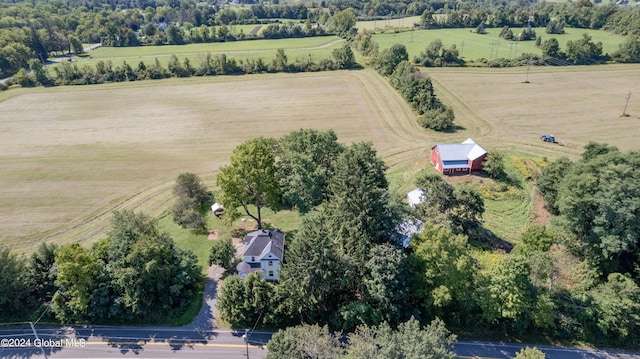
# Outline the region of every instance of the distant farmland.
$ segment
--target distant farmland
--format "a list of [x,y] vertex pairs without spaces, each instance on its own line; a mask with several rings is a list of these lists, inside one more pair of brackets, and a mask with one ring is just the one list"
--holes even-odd
[[[0,94],[0,125],[0,202],[4,205],[0,217],[0,243],[18,251],[27,251],[43,239],[61,242],[92,241],[105,236],[112,210],[124,208],[141,210],[155,216],[166,209],[171,200],[171,187],[178,173],[189,171],[199,174],[212,186],[217,169],[228,162],[232,149],[244,140],[258,136],[277,136],[301,128],[335,129],[341,142],[371,141],[394,173],[395,188],[408,187],[414,172],[427,166],[428,149],[436,143],[459,141],[472,137],[488,149],[502,148],[517,153],[553,158],[565,154],[575,159],[589,140],[606,142],[625,150],[640,149],[637,139],[640,130],[640,65],[609,65],[589,67],[532,68],[525,85],[526,67],[506,69],[466,68],[423,69],[433,80],[440,100],[454,107],[460,131],[448,135],[419,129],[408,107],[386,81],[370,70],[313,73],[215,77],[146,81],[103,85],[9,90]],[[566,146],[543,143],[537,138],[544,133],[554,133]],[[627,111],[630,117],[620,117],[628,92],[632,93]]]
[[232,58],[239,62],[249,59],[255,60],[261,58],[267,63],[271,62],[275,57],[277,49],[284,49],[290,63],[298,59],[311,60],[317,62],[321,60],[331,58],[332,49],[340,48],[343,44],[343,40],[335,36],[324,36],[294,39],[258,40],[237,41],[182,45],[125,47],[101,47],[90,52],[90,57],[78,58],[77,62],[78,66],[89,65],[94,66],[99,61],[111,61],[113,65],[120,66],[125,61],[134,68],[140,61],[150,66],[157,59],[162,65],[166,66],[173,55],[177,56],[181,63],[188,58],[192,67],[198,67],[206,55],[225,54],[228,58]]
[[[542,54],[540,48],[535,47],[535,41],[508,41],[498,37],[502,29],[488,28],[486,34],[477,34],[468,29],[441,29],[409,31],[397,33],[376,34],[373,38],[379,45],[381,49],[388,48],[397,43],[405,44],[411,60],[426,48],[435,39],[440,39],[446,48],[455,45],[463,58],[473,60],[483,58],[487,59],[498,58],[514,58],[526,53]],[[624,37],[600,30],[565,28],[566,33],[561,35],[551,35],[545,33],[545,28],[535,28],[536,34],[544,40],[554,37],[558,40],[561,49],[566,49],[566,43],[570,40],[574,41],[581,38],[584,33],[588,34],[594,42],[602,42],[604,53],[611,53],[618,49],[618,45],[624,42]],[[522,32],[523,28],[512,28],[514,33]]]

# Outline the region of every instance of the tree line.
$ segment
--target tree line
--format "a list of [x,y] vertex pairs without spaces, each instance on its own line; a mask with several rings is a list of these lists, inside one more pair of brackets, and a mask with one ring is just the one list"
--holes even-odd
[[[618,152],[598,156],[597,165],[611,163],[596,174],[586,175],[584,171],[594,169],[595,164],[554,171],[553,163],[544,169],[541,179],[552,173],[567,173],[565,177],[607,187],[606,191],[595,188],[584,194],[585,186],[570,182],[561,185],[562,191],[580,191],[570,199],[560,196],[560,210],[566,212],[567,233],[556,227],[530,226],[510,253],[487,251],[481,240],[487,235],[482,227],[485,200],[469,186],[452,186],[441,177],[426,172],[418,176],[416,185],[425,190],[424,202],[411,210],[389,194],[384,165],[369,144],[336,145],[333,135],[329,142],[318,141],[319,131],[305,130],[289,134],[280,139],[256,139],[243,144],[235,151],[229,168],[223,168],[218,178],[219,199],[238,198],[230,207],[255,209],[261,205],[283,209],[284,188],[290,198],[310,198],[310,186],[296,184],[314,184],[315,201],[306,202],[309,209],[296,233],[288,236],[284,263],[277,283],[269,283],[255,273],[243,280],[231,274],[222,281],[217,304],[221,317],[235,327],[261,326],[282,328],[303,325],[302,332],[319,329],[360,334],[368,328],[387,325],[394,329],[413,318],[424,325],[439,317],[451,329],[517,336],[540,332],[551,337],[632,346],[640,339],[640,289],[637,282],[637,231],[633,225],[636,216],[634,181],[626,177],[616,180],[623,192],[608,187],[614,176],[630,173],[632,159]],[[228,182],[239,177],[243,163],[252,166],[255,174],[266,173],[276,178],[259,196],[258,177],[229,186]],[[424,228],[403,248],[399,229],[404,221],[413,219],[424,221]],[[319,169],[309,153],[316,143],[320,148],[341,148],[332,155],[332,166]],[[601,192],[600,197],[609,206],[628,197],[628,207],[606,207],[593,212],[593,202],[583,203]],[[211,262],[231,264],[234,254],[232,250],[215,249]],[[283,143],[292,143],[302,158],[284,160]],[[578,221],[572,217],[591,213],[592,217]],[[584,232],[585,222],[592,223],[589,232]],[[620,220],[608,222],[612,217],[617,212]],[[620,235],[618,243],[613,241],[613,233]],[[584,156],[594,151],[588,148]]]
[[177,248],[172,238],[158,229],[155,220],[146,215],[125,210],[113,212],[112,226],[106,238],[95,243],[88,249],[76,244],[59,245],[42,243],[29,258],[23,258],[11,253],[6,249],[0,251],[0,302],[2,306],[0,321],[20,321],[37,319],[42,315],[47,320],[55,320],[67,324],[85,323],[102,324],[139,323],[143,324],[166,323],[169,318],[177,319],[192,302],[197,301],[203,282],[202,271],[194,254]]
[[[290,62],[284,50],[278,49],[275,57],[270,63],[260,58],[255,59],[237,60],[224,54],[207,54],[201,57],[198,64],[192,64],[188,57],[181,62],[175,54],[171,56],[167,65],[163,66],[157,58],[152,64],[146,64],[141,60],[136,67],[124,61],[121,65],[114,65],[111,60],[97,62],[95,66],[86,65],[80,66],[76,63],[63,62],[53,69],[53,75],[38,61],[32,60],[30,64],[32,72],[27,72],[24,68],[20,69],[9,83],[14,83],[24,87],[71,85],[83,85],[168,78],[173,77],[212,76],[286,72],[305,72],[326,71],[353,68],[356,64],[354,55],[349,45],[344,45],[340,48],[334,49],[332,53],[332,58],[321,60],[317,62],[307,58],[298,58],[294,62]],[[7,89],[8,84],[4,84],[0,89]]]
[[[101,43],[105,46],[128,46],[174,44],[240,40],[261,37],[255,34],[234,31],[233,24],[251,23],[266,25],[262,37],[267,38],[314,36],[329,34],[345,35],[333,25],[342,20],[333,18],[348,9],[355,17],[370,18],[397,16],[422,16],[418,25],[425,28],[442,27],[495,28],[541,26],[555,29],[557,25],[606,30],[625,35],[639,35],[638,8],[613,5],[596,5],[588,0],[568,4],[547,2],[536,4],[533,8],[520,0],[496,3],[492,2],[468,2],[460,3],[448,1],[383,2],[375,3],[355,1],[323,1],[319,4],[312,3],[309,7],[303,4],[254,4],[247,8],[232,8],[189,0],[174,1],[147,1],[125,2],[118,1],[18,2],[0,2],[0,77],[12,76],[21,68],[29,69],[29,60],[36,59],[43,62],[53,55],[73,52],[80,55],[83,51],[82,43]],[[637,56],[620,56],[627,61],[638,61]],[[277,24],[278,19],[293,19],[286,24]]]
[[[370,65],[389,80],[390,84],[398,91],[417,114],[417,121],[422,127],[439,131],[453,130],[455,116],[452,108],[445,105],[437,98],[430,78],[422,73],[409,62],[409,57],[405,46],[401,44],[395,44],[391,48],[380,50],[378,44],[371,38],[372,34],[366,30],[356,35],[353,41],[355,47],[365,58],[365,62]],[[437,44],[430,44],[427,50],[436,57],[442,54]],[[413,60],[417,63],[424,62],[430,55],[423,54],[423,58]],[[446,55],[445,61],[449,61],[450,56]],[[457,51],[454,56],[457,60]]]

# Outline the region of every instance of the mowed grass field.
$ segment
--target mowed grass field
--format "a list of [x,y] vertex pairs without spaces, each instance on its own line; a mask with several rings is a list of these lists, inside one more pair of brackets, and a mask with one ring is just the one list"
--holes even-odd
[[111,210],[125,208],[141,210],[152,215],[160,215],[171,202],[171,187],[178,174],[188,171],[198,173],[210,185],[214,184],[216,169],[228,162],[232,150],[243,141],[258,136],[277,136],[302,128],[334,129],[342,142],[372,141],[383,156],[391,162],[401,163],[408,159],[424,159],[428,134],[418,128],[405,104],[383,79],[370,70],[317,73],[211,77],[72,87],[7,91],[1,94],[0,167],[0,201],[3,207],[0,217],[0,244],[19,250],[28,249],[41,240],[54,240],[60,243],[81,241],[88,242],[106,236]]
[[[24,89],[14,89],[0,93],[0,187],[0,244],[19,252],[29,251],[42,241],[90,243],[106,235],[113,209],[134,209],[156,216],[164,213],[172,201],[171,188],[178,173],[197,172],[209,186],[214,186],[217,168],[228,163],[233,148],[243,141],[256,136],[278,136],[299,128],[335,129],[341,142],[371,141],[390,168],[390,183],[399,196],[410,187],[416,172],[428,166],[429,149],[437,143],[461,141],[471,136],[488,150],[502,149],[510,152],[552,158],[565,155],[575,159],[589,140],[606,142],[625,150],[639,150],[640,144],[636,139],[640,131],[640,73],[640,65],[608,65],[585,67],[531,68],[525,84],[526,68],[497,69],[463,68],[422,69],[432,78],[439,98],[454,109],[459,130],[453,133],[430,132],[419,128],[411,111],[387,81],[370,70],[175,79],[89,86]],[[487,217],[487,228],[511,240],[511,230],[500,230],[502,218],[516,213],[526,218],[527,211],[515,202],[512,207],[499,206]],[[542,133],[554,133],[565,146],[543,143],[538,139]],[[620,117],[629,91],[631,96],[627,110],[629,117]]]
[[[468,60],[504,58],[515,58],[524,53],[542,54],[541,49],[535,46],[535,41],[509,41],[499,37],[502,28],[486,28],[487,34],[479,34],[472,32],[468,29],[439,29],[408,31],[396,33],[389,33],[377,34],[372,37],[379,45],[380,49],[388,48],[396,44],[404,44],[411,59],[420,54],[433,41],[439,39],[446,48],[455,45],[460,52],[460,56]],[[622,36],[603,31],[585,29],[565,28],[565,34],[559,35],[545,34],[545,28],[535,28],[536,34],[541,37],[543,41],[553,37],[557,39],[561,49],[565,50],[567,41],[574,41],[581,39],[584,33],[588,34],[594,42],[603,42],[603,53],[611,53],[619,48],[618,45],[624,42],[626,38]],[[523,28],[511,28],[514,33],[522,32]]]
[[114,66],[120,66],[125,61],[134,68],[140,62],[150,65],[154,63],[156,59],[165,67],[173,55],[177,56],[181,63],[188,58],[192,66],[197,68],[207,54],[215,55],[222,54],[239,62],[249,59],[256,60],[261,57],[266,63],[270,63],[275,57],[277,49],[284,49],[290,64],[299,59],[317,61],[330,58],[332,51],[343,46],[343,40],[335,36],[324,36],[295,39],[259,40],[224,42],[200,44],[158,46],[123,47],[116,48],[112,47],[101,47],[91,51],[89,57],[80,57],[75,60],[79,67],[86,65],[94,66],[99,61],[111,61]]

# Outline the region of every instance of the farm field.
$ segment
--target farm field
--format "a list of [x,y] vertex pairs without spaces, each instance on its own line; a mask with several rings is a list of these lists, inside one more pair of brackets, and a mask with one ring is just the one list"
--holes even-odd
[[45,238],[59,242],[91,241],[104,236],[112,209],[120,208],[139,209],[156,216],[166,208],[173,183],[178,174],[188,171],[200,174],[208,184],[213,185],[215,169],[228,162],[232,149],[243,141],[256,136],[277,136],[301,128],[335,129],[342,142],[372,141],[387,160],[397,163],[424,155],[423,144],[430,136],[419,129],[406,105],[384,80],[370,70],[315,73],[210,77],[89,86],[7,91],[1,94],[2,130],[0,134],[0,200],[4,207],[0,217],[0,243],[21,250]]
[[[440,39],[445,47],[449,47],[455,44],[462,57],[469,60],[501,58],[514,58],[524,53],[542,54],[542,49],[535,47],[535,41],[509,41],[499,37],[502,28],[486,28],[487,34],[476,34],[467,29],[443,29],[421,30],[392,33],[376,34],[372,37],[379,45],[380,49],[389,48],[393,45],[399,43],[405,45],[410,59],[420,54],[433,40]],[[558,40],[561,49],[566,49],[566,43],[570,40],[574,41],[580,39],[584,33],[588,34],[594,42],[603,42],[603,53],[611,53],[618,49],[618,45],[624,42],[624,37],[607,32],[587,29],[565,28],[565,34],[559,35],[550,35],[545,33],[545,28],[534,28],[536,34],[544,40],[554,37]],[[512,28],[514,33],[520,32],[523,28]]]
[[[527,77],[527,67],[502,69],[478,68],[422,68],[423,72],[431,77],[438,95],[444,102],[454,106],[456,117],[461,124],[473,133],[474,138],[486,138],[480,143],[487,143],[490,148],[495,147],[542,156],[556,157],[557,155],[578,156],[589,141],[605,142],[617,146],[622,150],[640,150],[640,143],[636,140],[640,131],[640,98],[632,94],[640,93],[640,64],[627,65],[574,66],[566,67],[531,67]],[[564,146],[542,143],[538,136],[553,133]],[[621,117],[629,92],[631,96],[626,112],[630,117]],[[528,78],[529,83],[523,83]]]
[[[0,244],[19,252],[28,251],[41,240],[53,240],[59,243],[90,242],[105,236],[112,209],[137,209],[154,216],[161,215],[171,201],[171,188],[178,173],[197,172],[211,187],[215,182],[216,169],[228,162],[232,149],[244,140],[258,136],[277,136],[301,128],[334,129],[342,142],[371,141],[390,168],[392,188],[400,194],[410,188],[415,172],[427,166],[429,148],[437,143],[463,140],[471,137],[490,150],[500,148],[513,153],[553,158],[564,155],[576,158],[589,140],[606,142],[625,150],[640,150],[640,144],[635,139],[640,132],[640,103],[634,94],[640,93],[640,65],[609,65],[586,67],[530,68],[529,83],[524,83],[526,68],[497,69],[463,68],[422,69],[432,78],[439,98],[454,109],[460,130],[454,133],[429,132],[418,127],[410,110],[388,83],[371,70],[175,79],[89,86],[27,89],[17,89],[0,93],[0,125],[0,202],[4,204],[0,217]],[[538,137],[544,133],[554,133],[565,146],[542,143]],[[495,226],[501,226],[499,218],[487,216],[487,228],[495,233],[509,235]],[[633,94],[627,110],[629,117],[620,117],[629,91]],[[514,204],[512,209],[502,207],[508,217],[510,212],[527,213]]]
[[275,58],[276,50],[283,48],[290,62],[300,59],[311,59],[317,62],[323,59],[331,58],[332,49],[340,48],[343,44],[343,40],[335,36],[324,36],[322,37],[314,37],[294,39],[262,40],[254,40],[183,45],[150,46],[130,47],[101,47],[91,51],[89,57],[79,57],[76,62],[80,68],[85,65],[95,66],[98,61],[110,61],[115,65],[121,65],[123,61],[134,67],[141,61],[147,64],[153,64],[156,58],[163,65],[167,65],[172,55],[177,56],[182,63],[187,57],[193,67],[197,67],[207,54],[226,54],[228,58],[233,58],[239,61],[261,58],[268,64]]
[[411,17],[400,18],[394,19],[374,20],[364,21],[357,21],[355,26],[359,31],[364,30],[377,31],[389,29],[395,29],[412,28],[415,23],[419,23],[421,16],[413,16]]

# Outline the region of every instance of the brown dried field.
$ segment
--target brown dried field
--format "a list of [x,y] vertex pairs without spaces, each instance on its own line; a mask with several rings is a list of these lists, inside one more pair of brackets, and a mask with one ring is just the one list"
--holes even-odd
[[[59,243],[92,241],[104,236],[112,210],[123,208],[142,210],[153,215],[162,213],[171,199],[171,187],[178,174],[187,171],[197,173],[212,186],[217,168],[227,163],[232,149],[244,140],[257,136],[277,136],[301,128],[334,129],[342,142],[371,141],[392,170],[413,172],[426,165],[428,149],[436,143],[463,140],[470,136],[489,149],[498,148],[550,157],[565,154],[575,158],[589,140],[608,142],[625,150],[640,149],[636,136],[640,133],[640,66],[608,65],[593,67],[531,68],[528,84],[524,83],[526,68],[504,69],[427,69],[442,101],[454,107],[460,131],[447,134],[428,132],[418,127],[409,108],[387,82],[370,70],[315,73],[179,79],[104,85],[10,90],[0,94],[0,242],[13,250],[26,251],[42,240],[54,240]],[[554,133],[565,146],[542,143],[538,138],[542,133]],[[627,110],[631,117],[620,118],[628,92],[632,95]],[[399,180],[412,178],[410,173]]]

